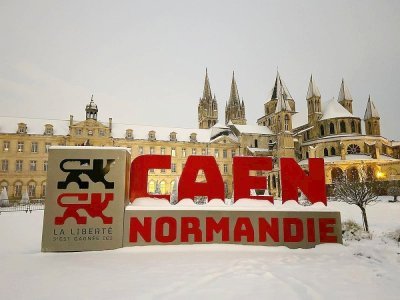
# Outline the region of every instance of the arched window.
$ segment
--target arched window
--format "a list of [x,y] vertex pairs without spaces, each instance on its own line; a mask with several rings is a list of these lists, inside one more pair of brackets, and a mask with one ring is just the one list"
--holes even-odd
[[44,197],[42,198],[46,197],[47,187],[47,186],[46,182],[43,182],[41,188],[41,197]]
[[324,136],[325,132],[324,134],[324,127],[322,124],[320,127],[320,132],[321,136]]
[[352,133],[355,133],[356,131],[356,126],[354,121],[352,121],[351,124],[351,129]]
[[334,182],[341,179],[343,176],[343,171],[341,169],[336,167],[331,170],[331,174],[332,182]]
[[359,181],[359,175],[358,171],[356,167],[352,167],[346,170],[346,175],[348,180],[353,182],[355,181]]
[[345,133],[346,131],[346,125],[344,121],[342,120],[340,123],[340,131],[341,133]]
[[28,193],[29,197],[36,197],[36,183],[32,181],[30,183],[29,181],[28,188]]
[[148,193],[150,193],[150,194],[155,192],[155,183],[152,179],[150,182],[149,180],[148,187]]
[[324,148],[324,156],[329,156],[328,149],[326,148]]
[[256,138],[254,142],[255,148],[258,148],[258,141]]
[[22,183],[18,181],[14,184],[14,197],[21,197],[22,195]]
[[171,180],[170,187],[170,193],[171,191],[171,194],[174,189],[175,184],[175,180],[173,180],[172,182]]
[[331,154],[332,156],[336,155],[336,151],[334,147],[331,147]]
[[360,151],[360,147],[358,145],[354,144],[350,144],[347,148],[347,153],[350,154],[358,154],[362,151]]
[[368,122],[369,135],[370,134],[372,134],[372,126],[371,122]]
[[285,131],[288,131],[289,129],[289,116],[287,115],[285,115],[284,125]]
[[281,129],[281,120],[279,115],[277,121],[278,131],[282,130]]
[[275,188],[276,188],[276,178],[274,174],[272,177],[272,187]]
[[333,123],[331,122],[329,126],[330,130],[330,134],[335,134],[335,127]]
[[309,152],[307,150],[306,155],[307,160],[309,157]]
[[166,194],[166,185],[165,181],[161,181],[160,184],[160,188],[161,194]]

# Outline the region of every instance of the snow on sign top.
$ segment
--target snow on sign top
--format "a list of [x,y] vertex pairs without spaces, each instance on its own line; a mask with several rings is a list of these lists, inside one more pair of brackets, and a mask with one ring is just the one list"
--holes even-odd
[[321,119],[322,120],[324,120],[336,118],[346,118],[348,117],[353,118],[357,118],[352,114],[333,98],[332,99],[325,103],[323,105],[322,111],[323,115]]

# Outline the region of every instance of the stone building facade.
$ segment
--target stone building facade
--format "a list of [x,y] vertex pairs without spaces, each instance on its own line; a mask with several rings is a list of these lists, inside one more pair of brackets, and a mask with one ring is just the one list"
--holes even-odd
[[[92,97],[85,109],[85,119],[79,122],[72,116],[67,120],[59,120],[0,117],[0,186],[6,188],[10,199],[19,199],[26,190],[31,198],[41,198],[46,196],[46,177],[48,154],[48,148],[53,145],[84,146],[118,146],[131,148],[132,159],[142,154],[167,154],[172,156],[171,169],[150,170],[149,174],[148,189],[150,193],[160,190],[163,195],[171,192],[184,167],[188,155],[211,155],[215,157],[223,178],[227,197],[232,196],[232,163],[234,155],[263,156],[273,156],[274,166],[272,171],[257,174],[265,177],[268,182],[268,193],[280,196],[279,157],[294,157],[303,168],[307,169],[308,158],[321,157],[325,159],[326,182],[329,184],[342,173],[357,179],[363,168],[371,175],[383,180],[400,180],[400,142],[391,141],[380,135],[380,116],[370,96],[368,100],[364,117],[365,133],[362,132],[362,119],[352,114],[352,105],[353,99],[343,79],[340,86],[338,100],[334,99],[324,102],[313,78],[311,76],[306,98],[307,112],[296,112],[296,103],[278,72],[271,93],[264,105],[264,113],[254,125],[247,125],[244,101],[240,99],[234,74],[232,80],[229,100],[225,108],[225,125],[218,123],[218,107],[216,97],[212,95],[208,73],[206,72],[203,93],[198,105],[198,128],[162,127],[120,124],[109,118],[107,122],[99,122],[98,117],[99,110]],[[204,175],[198,174],[198,181],[205,181]]]

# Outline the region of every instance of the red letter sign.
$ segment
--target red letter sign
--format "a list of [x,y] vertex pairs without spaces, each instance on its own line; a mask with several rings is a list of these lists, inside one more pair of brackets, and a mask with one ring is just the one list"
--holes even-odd
[[235,203],[238,199],[247,198],[259,200],[267,200],[273,203],[273,196],[250,196],[250,189],[267,189],[267,181],[265,177],[255,176],[250,176],[249,173],[251,170],[258,171],[265,170],[263,171],[272,170],[272,157],[243,157],[235,156],[233,159],[233,166],[234,188],[234,199]]
[[[214,157],[210,156],[189,156],[179,181],[178,190],[178,201],[179,201],[185,198],[189,198],[194,200],[195,196],[207,196],[208,200],[215,199],[224,199],[224,186],[223,181]],[[200,170],[204,171],[206,182],[196,182],[197,175]]]
[[320,158],[313,158],[309,159],[309,176],[304,172],[294,159],[290,158],[280,158],[281,172],[282,194],[282,201],[283,203],[289,200],[298,200],[298,188],[302,191],[311,203],[321,202],[327,205],[324,166],[324,160]]
[[131,165],[130,174],[130,201],[133,202],[137,198],[142,197],[161,198],[170,199],[170,195],[152,195],[148,194],[147,190],[148,172],[149,169],[170,169],[171,165],[171,155],[141,155],[134,159]]

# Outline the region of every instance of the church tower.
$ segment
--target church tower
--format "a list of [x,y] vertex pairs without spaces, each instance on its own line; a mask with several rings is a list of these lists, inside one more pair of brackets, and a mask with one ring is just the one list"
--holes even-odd
[[306,97],[308,110],[308,123],[311,124],[316,124],[316,122],[320,119],[322,115],[321,108],[321,95],[318,88],[314,82],[311,74],[307,95]]
[[245,108],[244,101],[240,99],[237,86],[234,75],[234,71],[233,74],[229,101],[227,103],[225,109],[225,124],[227,125],[230,121],[234,124],[242,125],[246,125]]
[[294,142],[292,132],[292,116],[295,112],[292,108],[289,101],[285,87],[281,83],[279,80],[276,85],[276,94],[277,102],[274,116],[275,120],[275,132],[277,135],[277,157],[295,157],[294,146]]
[[200,129],[207,129],[215,125],[218,121],[218,110],[216,98],[212,96],[208,75],[207,68],[206,73],[203,93],[203,97],[199,99],[198,110],[198,121]]
[[87,105],[86,106],[86,110],[85,108],[86,114],[86,120],[90,119],[97,120],[97,116],[98,110],[97,106],[94,102],[93,100],[93,96],[92,94],[90,103]]
[[370,96],[369,97],[364,117],[366,135],[373,135],[380,136],[380,117],[376,108]]
[[353,113],[352,104],[353,100],[348,88],[347,87],[344,82],[344,79],[342,79],[341,85],[338,98],[338,102],[352,114]]

